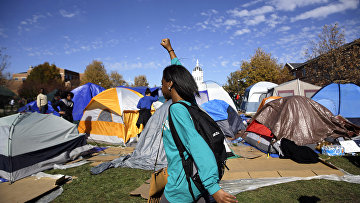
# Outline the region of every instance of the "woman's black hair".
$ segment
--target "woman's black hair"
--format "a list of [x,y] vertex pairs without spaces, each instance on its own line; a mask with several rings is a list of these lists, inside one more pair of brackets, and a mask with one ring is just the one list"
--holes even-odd
[[150,94],[151,94],[151,92],[149,88],[147,88],[145,92],[145,95]]
[[70,91],[64,91],[61,98],[64,99],[69,95],[70,95],[72,99],[74,96],[74,94]]
[[173,82],[172,88],[174,88],[181,98],[182,98],[186,101],[187,101],[191,103],[197,102],[195,100],[195,95],[199,96],[198,88],[196,83],[193,77],[190,73],[184,66],[180,65],[170,65],[163,70],[163,76],[164,80],[168,82],[171,81]]

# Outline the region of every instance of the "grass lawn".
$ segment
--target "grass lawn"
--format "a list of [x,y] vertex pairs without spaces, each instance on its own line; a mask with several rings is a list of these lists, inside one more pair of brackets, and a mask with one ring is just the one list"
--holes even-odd
[[[98,175],[91,175],[90,170],[91,166],[87,164],[79,167],[62,170],[49,170],[44,172],[52,174],[62,174],[78,177],[72,182],[63,186],[64,191],[60,196],[56,198],[54,202],[147,202],[140,197],[134,197],[129,195],[130,192],[143,184],[146,180],[150,178],[151,171],[147,171],[143,170],[126,168],[115,168],[107,170]],[[299,181],[269,186],[250,191],[240,193],[236,195],[239,202],[314,202],[318,201],[327,202],[360,202],[360,184],[353,184],[345,182],[324,180],[310,180],[308,181]],[[359,166],[360,160],[360,156],[347,158],[345,157],[333,157],[321,156],[327,161],[355,175],[360,175],[360,170]]]

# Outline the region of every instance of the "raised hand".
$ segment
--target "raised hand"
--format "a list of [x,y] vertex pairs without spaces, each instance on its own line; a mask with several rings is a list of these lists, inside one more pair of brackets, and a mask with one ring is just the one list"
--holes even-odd
[[168,51],[172,50],[171,43],[170,44],[170,39],[168,38],[163,39],[161,41],[161,45]]

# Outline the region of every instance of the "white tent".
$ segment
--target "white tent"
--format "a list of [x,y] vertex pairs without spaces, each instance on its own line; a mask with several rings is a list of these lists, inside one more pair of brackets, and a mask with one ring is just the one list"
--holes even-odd
[[267,97],[272,95],[267,95],[269,94],[269,90],[279,85],[275,84],[275,83],[262,81],[254,84],[245,89],[245,92],[242,101],[240,109],[245,113],[248,114],[255,114],[262,100]]
[[200,98],[198,97],[196,97],[197,104],[200,105],[204,103],[210,101],[208,100],[213,100],[217,99],[218,100],[222,100],[229,104],[236,112],[237,110],[237,109],[233,101],[229,95],[220,85],[213,81],[207,81],[203,83],[206,89],[204,91],[200,91]]

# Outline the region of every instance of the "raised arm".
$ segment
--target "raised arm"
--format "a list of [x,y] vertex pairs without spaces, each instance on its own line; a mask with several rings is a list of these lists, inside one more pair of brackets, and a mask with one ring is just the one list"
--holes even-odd
[[177,57],[171,45],[170,40],[169,38],[166,38],[161,40],[161,44],[168,52],[171,60],[175,58],[177,58]]

